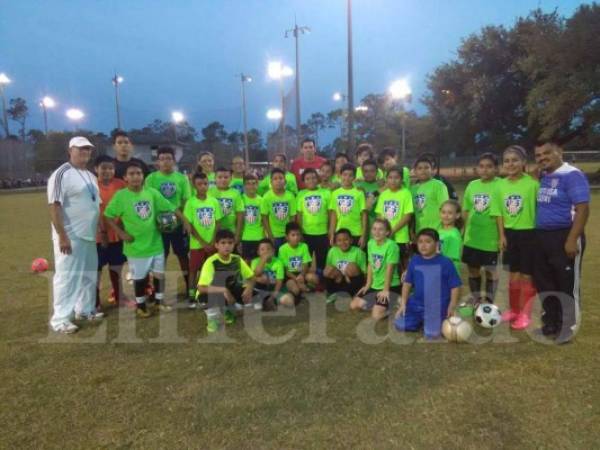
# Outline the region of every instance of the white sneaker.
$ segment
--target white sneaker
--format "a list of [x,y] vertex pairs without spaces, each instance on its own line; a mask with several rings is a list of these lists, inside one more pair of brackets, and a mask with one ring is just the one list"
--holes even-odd
[[54,328],[53,329],[55,332],[65,334],[72,334],[78,331],[79,328],[74,324],[70,322],[66,322],[61,324]]
[[80,320],[95,321],[100,320],[104,318],[104,314],[105,313],[96,311],[97,312],[88,313],[90,314],[77,313],[75,317],[76,320]]

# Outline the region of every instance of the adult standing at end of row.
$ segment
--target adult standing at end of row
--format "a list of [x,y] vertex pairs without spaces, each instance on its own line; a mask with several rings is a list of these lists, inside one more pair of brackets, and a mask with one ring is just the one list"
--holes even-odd
[[[590,189],[588,181],[583,172],[563,161],[562,149],[558,143],[546,140],[535,147],[536,162],[541,170],[540,187],[537,197],[536,246],[534,270],[534,280],[542,302],[542,325],[541,333],[546,336],[556,336],[556,342],[560,344],[569,342],[573,337],[579,319],[581,263],[585,246],[584,229],[589,216]],[[563,295],[551,295],[558,292]]]
[[305,170],[309,168],[319,170],[326,161],[326,159],[316,155],[316,145],[314,139],[307,138],[302,141],[300,150],[301,156],[293,161],[291,168],[291,172],[295,175],[299,190],[306,189],[302,179],[302,175]]
[[53,282],[53,313],[50,323],[52,330],[63,333],[73,333],[79,329],[71,320],[74,312],[76,319],[96,320],[102,318],[104,314],[95,312],[98,258],[97,260],[96,237],[99,215],[100,197],[96,177],[85,168],[90,160],[93,145],[86,137],[73,137],[69,143],[69,160],[52,173],[48,181],[47,190],[52,226],[52,233],[55,267]]

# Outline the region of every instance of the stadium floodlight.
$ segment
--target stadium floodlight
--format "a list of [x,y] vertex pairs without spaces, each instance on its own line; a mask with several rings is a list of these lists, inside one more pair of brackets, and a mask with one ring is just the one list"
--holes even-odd
[[11,79],[4,73],[0,73],[0,85],[4,86],[11,83]]
[[406,79],[398,79],[391,84],[389,88],[389,92],[393,100],[403,100],[408,98],[412,93],[409,83]]
[[171,115],[172,121],[176,124],[178,124],[184,121],[186,119],[185,118],[184,114],[180,111],[173,111]]
[[334,101],[338,102],[340,101],[344,101],[346,97],[346,95],[339,92],[335,92],[332,97]]
[[358,112],[367,112],[369,109],[369,107],[365,105],[360,105],[356,107],[355,106],[355,111]]
[[3,126],[6,138],[10,135],[7,112],[5,95],[4,94],[4,87],[12,82],[10,79],[5,73],[0,73],[0,95],[2,103],[2,108]]
[[40,102],[40,108],[41,106],[43,112],[44,126],[45,133],[47,136],[48,132],[48,117],[47,110],[55,107],[56,103],[54,99],[48,96],[44,96]]
[[69,119],[76,122],[79,121],[85,117],[85,116],[84,112],[79,109],[75,108],[71,108],[66,111],[66,115],[68,119]]
[[280,80],[283,78],[289,77],[293,75],[293,70],[291,67],[283,65],[281,62],[278,61],[268,62],[267,72],[270,79],[276,80]]
[[267,119],[275,121],[279,121],[282,117],[282,113],[280,109],[274,108],[272,108],[267,111],[266,115]]

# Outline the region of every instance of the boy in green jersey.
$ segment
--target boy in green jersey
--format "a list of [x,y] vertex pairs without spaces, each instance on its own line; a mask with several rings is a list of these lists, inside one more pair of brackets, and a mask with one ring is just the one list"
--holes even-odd
[[263,202],[261,206],[261,211],[262,221],[266,236],[274,242],[276,252],[285,241],[285,228],[288,223],[296,221],[296,200],[294,195],[285,189],[285,173],[280,169],[273,169],[271,176],[272,188],[263,197]]
[[272,310],[280,299],[285,296],[284,303],[293,304],[294,300],[290,293],[284,294],[281,293],[285,279],[285,268],[282,262],[278,258],[274,256],[274,249],[272,241],[268,239],[262,239],[258,245],[258,257],[254,258],[251,263],[251,268],[254,272],[255,280],[255,296],[257,296],[263,301],[257,305],[262,304],[262,309],[267,310]]
[[417,233],[424,228],[432,228],[437,230],[440,225],[440,220],[439,211],[441,204],[449,198],[447,189],[443,182],[433,178],[433,170],[431,161],[426,157],[419,157],[415,163],[415,173],[417,180],[415,184],[411,186],[411,191],[413,199],[413,203],[415,222],[415,228]]
[[[184,205],[191,195],[190,183],[187,177],[181,173],[175,170],[175,151],[170,147],[160,147],[157,152],[157,165],[159,170],[149,174],[145,180],[145,187],[153,188],[159,191],[167,200],[171,202],[176,209],[181,212]],[[165,265],[171,248],[178,259],[179,265],[186,284],[186,293],[189,289],[188,282],[188,272],[189,262],[188,255],[189,247],[188,236],[184,231],[183,226],[180,225],[172,231],[162,233],[163,244],[165,255]]]
[[336,153],[334,161],[334,173],[331,179],[332,183],[339,185],[341,184],[341,170],[343,166],[349,163],[349,159],[347,153],[339,152],[341,153]]
[[215,252],[214,245],[215,234],[219,230],[222,217],[222,212],[219,202],[213,197],[208,197],[208,177],[203,172],[196,172],[193,176],[193,180],[196,192],[196,195],[190,198],[186,203],[183,214],[185,222],[189,223],[190,235],[189,289],[188,293],[189,307],[194,310],[197,306],[196,296],[197,276],[198,272],[202,267],[205,261]]
[[347,293],[350,297],[354,297],[360,288],[364,285],[367,268],[365,253],[359,248],[352,245],[352,237],[349,230],[343,228],[335,232],[335,246],[330,248],[327,256],[325,269],[323,273],[325,280],[328,297],[327,302],[330,303],[334,302],[338,293]]
[[455,266],[460,277],[461,267],[462,237],[461,232],[463,225],[460,204],[455,200],[451,199],[444,202],[440,209],[440,214],[441,224],[438,230],[439,240],[439,249],[441,254],[451,260]]
[[354,244],[361,248],[365,247],[367,241],[368,225],[368,217],[364,192],[354,187],[353,183],[355,179],[356,169],[352,164],[348,164],[342,167],[341,178],[341,187],[333,192],[331,198],[329,207],[330,213],[330,226],[329,231],[330,245],[333,246],[335,241],[335,231],[344,228],[349,229],[353,236]]
[[391,227],[387,220],[378,218],[374,221],[371,231],[371,238],[368,244],[368,259],[367,278],[364,286],[357,292],[350,305],[351,310],[371,310],[372,319],[379,320],[385,318],[392,304],[396,302],[401,292],[401,285],[399,272],[397,268],[400,258],[397,244],[389,238]]
[[332,191],[338,188],[339,184],[333,182],[333,170],[334,170],[332,165],[329,161],[325,161],[322,165],[318,170],[319,180],[320,180],[319,187]]
[[[183,220],[182,214],[172,203],[167,200],[156,190],[152,188],[144,188],[144,179],[143,170],[140,164],[134,161],[130,161],[125,172],[126,189],[118,191],[107,206],[104,215],[107,222],[113,229],[124,243],[123,252],[127,257],[130,270],[133,277],[138,316],[143,318],[151,316],[146,304],[146,289],[151,271],[153,275],[155,306],[156,311],[170,311],[171,307],[163,303],[164,297],[164,277],[165,263],[163,243],[157,224],[157,214],[164,212],[174,212],[179,220]],[[116,219],[120,219],[123,229],[119,225]]]
[[[362,165],[365,161],[370,160],[376,160],[374,150],[372,145],[368,143],[362,143],[357,147],[356,154],[356,163],[357,165],[356,180],[360,181],[364,179],[364,175],[362,169]],[[379,180],[384,180],[384,175],[383,171],[379,168],[377,168],[376,179]]]
[[214,160],[214,156],[211,152],[205,151],[199,154],[197,158],[197,166],[196,171],[205,173],[207,176],[209,184],[209,189],[216,187],[216,175],[214,171],[215,162]]
[[382,192],[379,196],[375,211],[378,217],[388,220],[391,226],[391,234],[390,238],[398,244],[401,262],[399,265],[400,272],[406,269],[410,252],[410,240],[409,225],[413,215],[413,208],[412,197],[409,190],[404,187],[402,177],[402,169],[399,167],[393,167],[388,170],[387,177],[387,189]]
[[263,196],[271,189],[272,185],[271,177],[274,169],[277,169],[283,171],[285,180],[285,189],[295,195],[297,195],[298,191],[297,181],[295,175],[291,172],[287,171],[287,157],[283,154],[277,154],[273,157],[271,173],[265,176],[260,182],[258,188],[258,194]]
[[377,216],[375,209],[380,192],[383,186],[383,180],[377,180],[377,172],[378,168],[375,160],[367,160],[363,162],[362,167],[363,179],[355,181],[354,185],[365,193],[366,202],[366,206],[368,213],[368,226],[370,227]]
[[257,195],[258,179],[255,175],[248,174],[244,176],[244,189],[245,193],[242,196],[242,202],[244,206],[243,229],[241,239],[241,254],[246,261],[251,261],[258,256],[257,250],[259,243],[265,236],[262,221],[261,213],[262,197]]
[[293,294],[295,298],[294,301],[290,302],[282,298],[279,303],[286,306],[292,306],[298,303],[303,293],[307,293],[318,284],[319,279],[316,273],[310,270],[312,259],[307,245],[302,240],[302,233],[298,224],[293,222],[287,224],[285,230],[287,243],[283,244],[279,249],[278,257],[285,267],[286,280],[286,286],[289,292]]
[[325,266],[325,262],[329,245],[328,233],[329,227],[329,212],[328,208],[330,203],[331,191],[318,187],[318,175],[315,169],[307,168],[302,175],[302,180],[306,188],[299,193],[297,199],[297,204],[298,222],[302,230],[305,241],[313,258],[313,264],[316,264],[316,269],[320,274]]
[[254,280],[254,272],[240,256],[233,254],[235,243],[235,236],[229,229],[220,229],[215,236],[215,245],[217,252],[208,258],[202,268],[198,284],[199,301],[207,304],[206,314],[207,318],[207,332],[212,333],[218,331],[221,326],[221,313],[224,308],[224,323],[230,325],[236,322],[235,304],[251,304],[253,298]]
[[410,177],[410,169],[405,166],[401,166],[397,161],[397,153],[395,149],[387,147],[380,152],[379,157],[379,161],[387,178],[387,174],[390,169],[396,167],[400,168],[403,187],[410,189],[411,182]]
[[246,171],[244,158],[240,156],[234,156],[232,160],[231,166],[232,172],[232,177],[230,187],[238,191],[241,196],[244,192],[244,176]]
[[[468,283],[472,298],[475,303],[479,303],[483,298],[489,302],[494,303],[498,282],[498,274],[497,267],[499,247],[499,233],[497,217],[499,213],[499,209],[492,206],[498,202],[498,184],[500,179],[496,177],[498,165],[498,159],[492,153],[484,153],[479,158],[476,170],[480,178],[469,183],[466,188],[463,201],[463,216],[466,224],[462,260],[468,267],[469,278]],[[482,281],[481,273],[482,269],[486,279],[485,288],[485,297],[481,295]]]
[[221,207],[223,218],[221,224],[221,229],[227,229],[233,232],[236,240],[236,246],[240,241],[241,233],[242,229],[244,208],[241,196],[237,190],[230,188],[231,177],[231,173],[227,168],[219,167],[216,171],[216,187],[209,189],[209,195],[217,199]]

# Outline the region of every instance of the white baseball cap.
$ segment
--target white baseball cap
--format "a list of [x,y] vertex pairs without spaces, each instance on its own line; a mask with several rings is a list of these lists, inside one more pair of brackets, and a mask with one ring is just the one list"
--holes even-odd
[[77,148],[84,147],[94,147],[94,146],[86,137],[78,136],[77,136],[72,138],[69,142],[69,148],[74,147],[79,147]]

